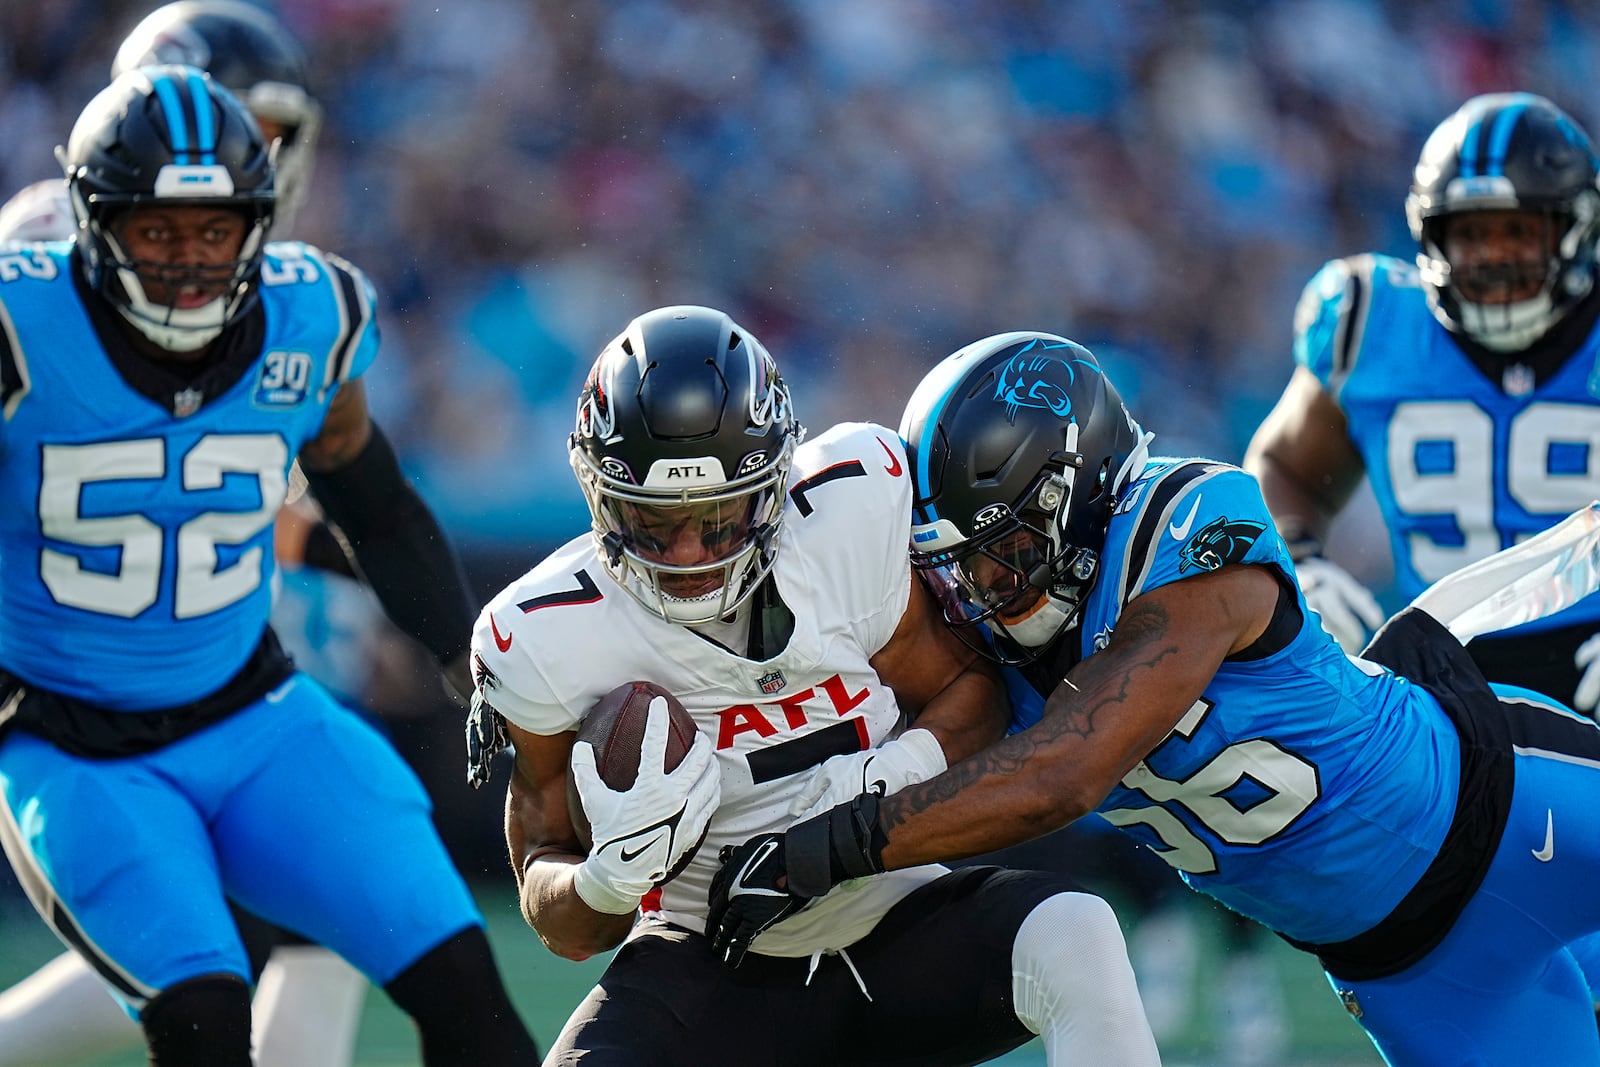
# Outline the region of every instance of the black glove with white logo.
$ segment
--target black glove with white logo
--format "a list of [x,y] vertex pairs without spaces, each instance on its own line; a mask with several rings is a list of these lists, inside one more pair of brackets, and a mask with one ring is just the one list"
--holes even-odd
[[878,795],[865,794],[797,824],[784,833],[759,835],[738,846],[725,846],[720,857],[722,864],[712,882],[706,932],[715,953],[731,966],[737,967],[757,936],[795,913],[845,880],[883,872],[881,852],[886,840],[878,824]]

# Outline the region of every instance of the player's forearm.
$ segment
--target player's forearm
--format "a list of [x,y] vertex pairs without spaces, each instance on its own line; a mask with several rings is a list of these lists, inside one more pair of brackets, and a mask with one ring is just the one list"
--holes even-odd
[[1325,540],[1334,519],[1347,501],[1353,489],[1340,484],[1312,485],[1292,472],[1270,455],[1258,455],[1251,458],[1249,469],[1260,484],[1263,496],[1279,530],[1291,544],[1308,539],[1320,546]]
[[520,874],[520,907],[525,919],[552,952],[564,958],[579,961],[613,948],[621,942],[633,925],[637,913],[617,915],[595,911],[584,902],[574,887],[574,875],[582,861],[580,856],[555,853],[536,856]]

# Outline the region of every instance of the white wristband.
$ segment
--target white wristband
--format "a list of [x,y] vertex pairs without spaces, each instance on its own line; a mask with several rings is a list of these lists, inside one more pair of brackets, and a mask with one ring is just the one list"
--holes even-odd
[[586,905],[597,912],[616,915],[627,914],[638,909],[642,896],[633,896],[619,892],[605,876],[597,873],[589,859],[578,865],[573,877],[573,888]]
[[912,728],[877,748],[831,758],[819,767],[805,787],[791,802],[788,814],[795,819],[807,818],[866,792],[888,794],[938,775],[947,769],[946,757],[936,736],[926,729]]

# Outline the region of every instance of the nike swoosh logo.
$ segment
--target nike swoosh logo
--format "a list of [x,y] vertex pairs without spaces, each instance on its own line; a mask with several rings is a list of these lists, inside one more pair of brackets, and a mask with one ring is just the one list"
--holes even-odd
[[889,457],[891,465],[884,468],[891,477],[899,477],[903,472],[903,467],[898,458],[884,441],[880,438],[878,438],[879,443]]
[[620,859],[624,862],[631,862],[654,846],[656,840],[651,840],[636,850],[630,852],[625,846],[619,850]]
[[1181,524],[1169,524],[1169,532],[1174,539],[1181,542],[1187,538],[1196,516],[1202,494],[1197,494],[1186,517]]
[[741,869],[737,878],[735,878],[728,894],[730,898],[743,895],[773,897],[787,896],[788,895],[775,889],[755,888],[746,885],[746,880],[778,847],[779,843],[775,840],[768,840],[756,851]]
[[1553,857],[1553,812],[1547,808],[1547,820],[1545,841],[1542,849],[1532,851],[1533,857],[1541,862],[1550,862]]
[[507,636],[503,637],[498,630],[497,623],[491,614],[491,627],[496,646],[501,653],[507,652],[511,646],[512,642],[512,636]]

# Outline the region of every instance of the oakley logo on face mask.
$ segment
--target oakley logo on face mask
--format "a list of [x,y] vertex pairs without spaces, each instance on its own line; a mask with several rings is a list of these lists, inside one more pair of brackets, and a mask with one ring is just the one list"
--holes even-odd
[[979,511],[973,518],[973,525],[974,531],[980,530],[1010,515],[1010,507],[1004,503],[996,503],[987,506]]

